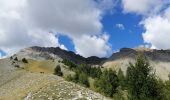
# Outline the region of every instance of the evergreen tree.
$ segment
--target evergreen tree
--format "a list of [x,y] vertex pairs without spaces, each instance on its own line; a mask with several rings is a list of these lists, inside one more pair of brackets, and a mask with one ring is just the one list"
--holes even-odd
[[18,58],[16,57],[13,59],[16,61],[18,61]]
[[128,68],[127,71],[128,90],[130,95],[130,99],[133,100],[162,100],[162,97],[163,99],[161,92],[162,94],[162,91],[159,84],[157,79],[156,78],[154,73],[153,72],[151,73],[152,70],[149,64],[149,63],[145,57],[141,56],[139,56],[136,61],[135,65],[134,65],[130,63]]
[[88,77],[85,73],[81,73],[79,76],[79,83],[85,85],[87,87],[89,87],[89,84]]
[[27,63],[28,63],[27,59],[25,57],[24,59],[23,57],[22,62]]
[[126,79],[122,70],[121,71],[121,67],[118,72],[118,76],[119,84],[120,85],[122,89],[126,87]]
[[77,83],[78,81],[79,83],[79,72],[77,71],[75,71],[75,73],[73,77],[73,82]]
[[118,78],[115,71],[113,71],[110,69],[108,70],[104,70],[101,76],[96,82],[94,85],[96,86],[97,90],[107,96],[112,97],[115,92],[116,94],[116,90],[118,86]]
[[62,73],[60,65],[57,65],[55,69],[55,70],[54,74],[59,76],[63,76],[63,73]]
[[67,60],[68,59],[63,59],[62,63],[69,67],[70,70],[71,68],[71,70],[75,68],[76,68],[76,64],[71,61]]

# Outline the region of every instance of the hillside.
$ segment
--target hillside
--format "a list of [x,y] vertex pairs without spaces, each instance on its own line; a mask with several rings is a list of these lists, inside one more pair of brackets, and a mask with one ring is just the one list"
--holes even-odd
[[[65,81],[64,79],[53,74],[54,67],[58,62],[56,59],[55,61],[49,60],[43,60],[39,61],[33,60],[28,60],[28,63],[23,63],[19,58],[18,61],[17,61],[13,59],[8,58],[4,59],[0,59],[0,70],[1,71],[0,76],[1,80],[0,81],[0,100],[44,100],[63,99],[67,100],[68,98],[71,99],[80,99],[84,98],[88,99],[89,98],[97,100],[101,100],[101,98],[109,100],[107,98],[103,96],[98,93],[94,92],[79,85],[77,85],[73,83]],[[70,72],[66,70],[65,70],[63,66],[62,70],[64,73],[64,69],[68,74]]]
[[126,71],[126,70],[129,64],[129,62],[134,63],[136,58],[138,55],[139,54],[145,55],[150,62],[150,64],[156,72],[156,75],[161,78],[161,79],[166,80],[168,79],[168,75],[170,71],[170,50],[156,50],[152,49],[138,48],[133,49],[127,48],[121,48],[119,52],[115,53],[113,53],[111,57],[107,59],[103,65],[105,68],[111,68],[115,70],[118,70],[120,67],[125,73]]
[[[103,99],[104,100],[110,99],[102,95],[93,91],[93,87],[89,89],[79,85],[72,82],[65,81],[64,78],[54,75],[53,75],[55,67],[60,64],[61,70],[66,78],[67,75],[73,75],[76,73],[71,70],[69,70],[67,66],[60,62],[64,59],[66,59],[75,63],[78,65],[81,64],[86,64],[97,65],[97,67],[102,65],[104,69],[110,68],[117,71],[121,68],[125,73],[130,62],[134,63],[136,58],[139,53],[145,55],[150,62],[151,65],[157,76],[164,80],[168,80],[168,75],[170,71],[170,50],[156,50],[140,48],[131,49],[129,48],[122,48],[118,53],[113,53],[111,57],[107,58],[103,58],[93,57],[85,58],[72,52],[63,50],[57,47],[57,48],[34,47],[30,47],[22,50],[16,54],[10,57],[11,58],[0,59],[0,79],[1,77],[0,84],[0,100],[39,100],[66,99],[64,100],[73,99],[84,99],[99,100]],[[28,63],[24,63],[22,60],[23,58],[27,58]],[[90,82],[94,82],[94,79],[90,78]],[[123,91],[123,95],[126,94],[126,91]]]
[[120,67],[125,73],[130,61],[131,62],[134,63],[135,60],[139,53],[145,55],[150,62],[151,65],[156,72],[157,76],[164,80],[166,80],[168,79],[168,75],[170,71],[170,66],[169,68],[170,62],[170,50],[160,50],[144,48],[133,48],[135,49],[127,48],[123,48],[119,50],[121,51],[112,54],[112,56],[108,58],[101,58],[93,56],[91,57],[85,58],[80,55],[75,54],[74,52],[70,51],[63,50],[58,47],[54,48],[55,47],[48,48],[44,47],[40,47],[34,46],[36,47],[32,47],[24,49],[17,53],[14,57],[16,56],[20,58],[26,57],[27,58],[38,60],[51,60],[55,59],[59,60],[66,59],[71,61],[77,64],[88,64],[104,66],[104,68],[110,68],[116,70],[118,70]]

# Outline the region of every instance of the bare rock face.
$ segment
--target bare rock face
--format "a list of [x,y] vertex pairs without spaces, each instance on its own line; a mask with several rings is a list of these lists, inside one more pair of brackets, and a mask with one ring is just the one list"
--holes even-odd
[[161,78],[161,79],[166,80],[168,79],[168,75],[170,72],[170,50],[161,50],[149,49],[145,49],[141,48],[143,49],[137,48],[138,49],[125,48],[121,48],[119,52],[115,53],[113,53],[111,57],[106,60],[103,64],[104,67],[107,68],[111,68],[117,70],[119,70],[121,68],[125,73],[129,64],[129,62],[134,63],[136,58],[139,54],[145,55],[149,61],[151,66],[154,68],[152,69],[156,71],[156,75]]
[[123,48],[121,49],[120,50],[120,51],[116,53],[111,54],[113,55],[107,60],[114,60],[122,58],[130,58],[135,59],[138,54],[142,54],[146,56],[149,60],[157,61],[161,61],[170,62],[170,50],[160,50],[152,49],[148,50],[147,48],[147,50],[145,49],[139,50],[138,48],[136,49],[127,48]]
[[71,61],[77,64],[99,64],[105,60],[107,59],[105,58],[101,58],[93,56],[91,57],[86,58],[80,55],[76,54],[75,53],[71,51],[67,51],[59,48],[60,47],[41,47],[35,46],[33,47],[27,48],[22,50],[15,55],[13,56],[19,56],[17,57],[24,58],[22,57],[28,58],[40,60],[45,59],[45,60],[48,59],[66,59]]

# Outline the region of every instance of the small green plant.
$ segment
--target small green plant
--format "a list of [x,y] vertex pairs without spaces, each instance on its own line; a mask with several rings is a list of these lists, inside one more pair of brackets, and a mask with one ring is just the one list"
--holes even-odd
[[113,94],[116,93],[116,90],[119,85],[118,82],[119,84],[118,80],[118,76],[117,76],[115,71],[113,71],[110,69],[108,70],[104,70],[100,78],[96,80],[94,84],[98,92],[99,92],[105,95],[106,96],[113,97]]
[[65,79],[67,81],[73,81],[73,76],[72,78],[71,74],[70,74],[66,76]]
[[16,57],[13,59],[16,61],[18,61],[18,58]]
[[87,87],[89,87],[89,82],[88,77],[85,73],[81,73],[79,76],[79,83],[86,86]]
[[63,76],[63,73],[62,73],[60,65],[57,65],[55,69],[54,74],[59,76]]
[[23,58],[22,61],[24,63],[28,63],[27,59],[25,58]]

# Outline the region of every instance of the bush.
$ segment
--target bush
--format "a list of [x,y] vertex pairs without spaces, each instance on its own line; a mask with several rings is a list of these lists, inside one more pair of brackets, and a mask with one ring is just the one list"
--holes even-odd
[[120,69],[119,68],[118,75],[119,85],[120,85],[123,90],[126,86],[126,79],[122,70]]
[[66,76],[65,79],[67,81],[73,81],[73,76],[72,78],[71,74],[70,74]]
[[11,56],[10,59],[11,60],[14,58]]
[[76,68],[76,64],[66,59],[63,59],[62,63],[69,67],[69,69],[73,69]]
[[54,74],[59,76],[63,76],[63,73],[62,73],[60,65],[57,65],[55,69],[55,70]]
[[24,63],[28,63],[27,59],[25,58],[23,58],[22,61]]
[[18,65],[16,65],[13,67],[20,68],[20,66]]
[[104,70],[100,78],[96,80],[95,84],[94,84],[97,89],[98,92],[99,90],[99,92],[104,94],[106,96],[113,97],[113,94],[116,93],[116,90],[118,86],[118,78],[115,71],[112,71],[111,69],[109,70]]
[[18,61],[18,58],[16,57],[13,59],[16,61]]
[[89,82],[88,77],[85,73],[81,73],[79,76],[79,83],[85,85],[87,87],[89,87]]

